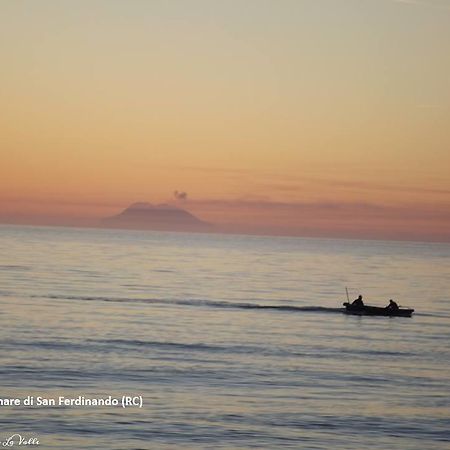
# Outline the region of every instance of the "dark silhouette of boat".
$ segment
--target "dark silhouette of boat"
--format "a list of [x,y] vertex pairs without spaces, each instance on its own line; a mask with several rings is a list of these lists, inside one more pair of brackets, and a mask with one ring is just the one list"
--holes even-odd
[[365,305],[362,307],[353,305],[347,302],[343,303],[346,309],[344,313],[355,315],[361,315],[384,316],[391,316],[410,317],[414,311],[414,309],[406,308],[400,308],[396,310],[391,309],[384,307],[380,307]]

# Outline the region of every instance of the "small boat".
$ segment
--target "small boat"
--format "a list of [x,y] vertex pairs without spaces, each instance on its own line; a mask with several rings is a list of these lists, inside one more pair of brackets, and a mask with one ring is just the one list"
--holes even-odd
[[400,308],[396,310],[391,309],[384,307],[380,307],[365,305],[362,307],[353,305],[347,302],[342,304],[346,307],[345,313],[355,315],[364,315],[387,316],[391,316],[410,317],[414,311],[414,309],[406,308]]

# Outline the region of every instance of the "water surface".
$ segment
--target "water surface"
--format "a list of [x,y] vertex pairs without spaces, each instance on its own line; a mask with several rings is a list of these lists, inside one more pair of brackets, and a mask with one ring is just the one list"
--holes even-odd
[[[40,437],[41,448],[106,449],[294,448],[323,449],[443,449],[449,446],[450,327],[450,245],[442,244],[287,238],[57,228],[0,226],[0,336],[1,342],[0,397],[46,396],[87,397],[143,395],[144,408],[95,407],[89,408],[0,408],[0,441],[15,432]],[[347,285],[353,298],[361,292],[367,303],[383,305],[391,298],[418,311],[412,318],[358,317],[343,315],[341,308]]]

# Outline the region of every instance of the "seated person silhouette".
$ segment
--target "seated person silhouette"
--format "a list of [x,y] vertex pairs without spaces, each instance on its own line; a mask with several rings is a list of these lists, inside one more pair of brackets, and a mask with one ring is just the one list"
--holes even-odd
[[387,310],[392,311],[398,311],[399,309],[399,307],[397,303],[391,299],[390,298],[389,303],[386,307]]
[[352,306],[356,307],[361,309],[364,308],[364,304],[362,299],[362,295],[359,295],[357,299],[356,299],[352,302]]

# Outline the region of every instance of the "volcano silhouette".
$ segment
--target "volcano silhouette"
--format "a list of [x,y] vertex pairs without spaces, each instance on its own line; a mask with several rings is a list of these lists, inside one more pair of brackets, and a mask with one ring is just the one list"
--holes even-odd
[[139,202],[131,205],[117,215],[103,219],[102,224],[107,227],[133,229],[137,229],[167,231],[211,231],[212,225],[207,222],[202,221],[186,210],[167,204],[154,205],[144,202]]

